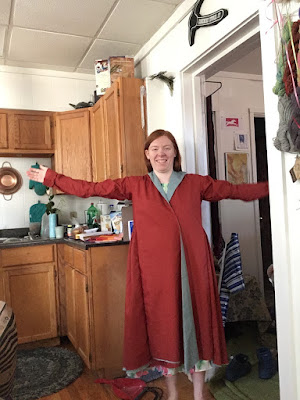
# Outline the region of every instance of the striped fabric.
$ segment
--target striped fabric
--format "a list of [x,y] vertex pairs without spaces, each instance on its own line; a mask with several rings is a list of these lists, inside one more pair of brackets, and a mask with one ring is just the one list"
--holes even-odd
[[0,301],[0,398],[8,398],[12,390],[15,373],[16,365],[17,332],[16,327],[14,315],[11,308],[7,306],[6,302]]
[[224,249],[225,253],[223,259],[223,272],[221,277],[220,288],[220,296],[221,308],[223,324],[225,327],[229,298],[230,294],[235,293],[245,288],[244,280],[242,273],[242,265],[240,251],[239,241],[237,233],[232,233],[231,239]]

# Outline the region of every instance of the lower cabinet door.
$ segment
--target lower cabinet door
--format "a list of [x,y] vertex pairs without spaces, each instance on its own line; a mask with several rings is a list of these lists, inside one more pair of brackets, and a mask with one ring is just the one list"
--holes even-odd
[[76,334],[77,350],[80,355],[87,366],[90,367],[90,334],[89,321],[88,298],[88,292],[87,277],[75,270],[74,277],[75,287],[75,291],[76,317]]
[[55,289],[55,264],[40,264],[34,265],[18,267],[12,267],[3,269],[3,278],[5,295],[7,303],[11,306],[15,315],[18,335],[18,340],[19,344],[57,337],[57,319]]
[[74,269],[71,265],[65,264],[66,299],[67,330],[67,334],[69,339],[87,366],[90,367],[91,360],[90,359],[90,339],[89,316],[88,302],[87,281],[87,277],[83,274]]
[[74,276],[75,270],[69,265],[65,263],[65,278],[66,300],[66,306],[67,328],[67,334],[69,339],[72,343],[75,348],[77,347],[76,331],[76,327],[75,304],[75,297],[74,280]]

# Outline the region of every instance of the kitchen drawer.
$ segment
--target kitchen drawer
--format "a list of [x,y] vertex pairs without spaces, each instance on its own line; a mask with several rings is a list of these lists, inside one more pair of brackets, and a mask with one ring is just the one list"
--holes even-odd
[[1,250],[1,266],[4,267],[25,265],[47,263],[55,261],[54,245],[42,245],[40,246],[26,246],[22,247],[5,249]]
[[83,273],[86,274],[87,270],[86,269],[86,251],[82,251],[77,249],[73,249],[74,251],[73,256],[74,254],[74,268]]
[[73,247],[72,247],[68,245],[64,245],[64,260],[67,264],[72,265],[73,265],[74,258],[73,257]]

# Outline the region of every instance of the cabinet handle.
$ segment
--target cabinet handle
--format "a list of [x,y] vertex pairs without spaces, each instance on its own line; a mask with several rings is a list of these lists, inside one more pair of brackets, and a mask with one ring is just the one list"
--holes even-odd
[[140,95],[141,113],[141,125],[142,129],[145,129],[145,122],[144,105],[144,97],[146,93],[146,89],[145,86],[141,86],[140,89]]

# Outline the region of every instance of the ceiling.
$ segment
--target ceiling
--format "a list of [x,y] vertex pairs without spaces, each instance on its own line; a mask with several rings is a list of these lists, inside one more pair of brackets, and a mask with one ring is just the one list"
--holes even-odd
[[135,56],[140,49],[174,12],[176,7],[184,0],[22,0],[0,0],[0,64],[4,65],[33,68],[41,68],[73,72],[94,73],[94,61],[98,59],[106,59],[111,56]]

